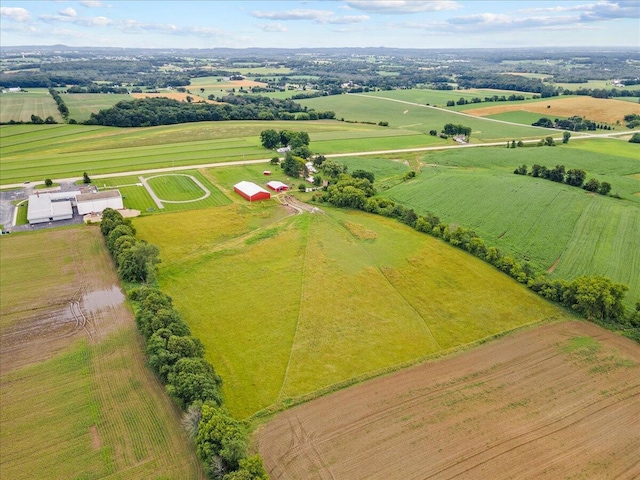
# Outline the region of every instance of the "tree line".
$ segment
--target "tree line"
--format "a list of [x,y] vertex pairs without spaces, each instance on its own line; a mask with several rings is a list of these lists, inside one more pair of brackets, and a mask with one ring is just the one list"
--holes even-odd
[[192,336],[189,328],[173,305],[172,299],[157,288],[150,286],[154,281],[156,264],[160,262],[157,246],[135,238],[136,231],[129,219],[124,219],[120,213],[112,209],[104,209],[102,216],[101,231],[118,269],[118,273],[123,280],[138,285],[129,291],[129,298],[134,302],[136,323],[139,331],[146,340],[145,352],[148,358],[148,365],[165,385],[168,393],[184,411],[184,423],[190,436],[195,442],[198,454],[209,477],[222,480],[267,480],[268,476],[258,455],[247,458],[247,427],[232,417],[224,407],[220,389],[222,381],[212,365],[204,358],[204,347],[198,338]]
[[[294,102],[262,97],[244,97],[253,99],[251,101],[219,104],[182,102],[167,98],[152,98],[136,99],[132,101],[122,101],[110,108],[101,110],[97,113],[92,113],[89,119],[84,123],[90,125],[99,125],[123,127],[141,127],[205,121],[250,120],[282,120],[291,119],[292,112],[299,112],[304,110],[300,105]],[[310,120],[310,113],[302,112],[307,114]]]
[[[499,269],[544,298],[560,304],[574,311],[585,318],[609,328],[618,329],[626,336],[640,342],[640,301],[636,302],[635,311],[626,312],[623,301],[627,286],[614,282],[603,276],[581,276],[570,281],[549,279],[546,273],[537,273],[527,261],[519,262],[511,256],[500,251],[497,247],[489,246],[471,229],[442,222],[439,217],[430,212],[420,215],[410,208],[384,197],[377,197],[373,182],[368,179],[356,178],[346,173],[346,167],[333,177],[329,177],[330,183],[326,190],[316,193],[312,201],[325,202],[335,206],[352,208],[396,219],[420,232],[439,238],[456,247],[466,251]],[[408,180],[416,175],[414,171],[412,175],[406,175],[403,180]]]
[[527,166],[523,164],[514,170],[514,174],[521,175],[528,175],[534,177],[546,179],[559,183],[563,183],[606,196],[610,193],[612,187],[610,183],[605,181],[601,182],[598,179],[592,178],[586,181],[586,171],[579,169],[573,169],[565,170],[565,165],[558,165],[551,169],[541,165],[534,164],[529,172]]

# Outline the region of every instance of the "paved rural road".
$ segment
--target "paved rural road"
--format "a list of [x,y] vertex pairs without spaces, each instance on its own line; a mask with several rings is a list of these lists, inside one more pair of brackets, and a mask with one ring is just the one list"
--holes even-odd
[[[115,173],[101,174],[91,176],[92,180],[97,179],[163,173],[197,169],[198,168],[210,168],[264,163],[270,162],[270,157],[261,159],[237,161],[199,164],[151,169],[139,170]],[[443,146],[420,147],[405,149],[366,151],[336,154],[329,154],[323,155],[327,158],[334,158],[358,156],[391,154],[468,148],[486,147],[495,146],[504,146],[506,141],[476,144],[459,144]],[[627,135],[635,131],[627,131],[625,132],[620,132],[601,134],[582,134],[579,136],[571,136],[571,142],[583,139],[594,138],[603,138]],[[73,177],[75,178],[57,179],[52,180],[56,183],[72,183],[82,179],[82,177]],[[24,187],[25,183],[16,183],[10,184],[0,185],[0,189],[10,189]],[[523,140],[523,143],[538,143],[538,139],[531,140]],[[554,141],[562,141],[562,137],[555,137]],[[553,133],[558,133],[558,129],[553,129]],[[513,124],[521,126],[520,124]]]

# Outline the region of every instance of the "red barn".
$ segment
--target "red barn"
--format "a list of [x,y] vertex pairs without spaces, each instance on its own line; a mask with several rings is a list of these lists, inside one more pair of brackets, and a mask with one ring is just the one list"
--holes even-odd
[[263,200],[270,199],[270,193],[266,190],[255,184],[251,182],[242,181],[235,185],[234,186],[234,191],[250,202],[259,200]]
[[285,184],[279,181],[271,181],[267,183],[267,186],[272,190],[279,192],[285,191],[289,189],[288,185]]

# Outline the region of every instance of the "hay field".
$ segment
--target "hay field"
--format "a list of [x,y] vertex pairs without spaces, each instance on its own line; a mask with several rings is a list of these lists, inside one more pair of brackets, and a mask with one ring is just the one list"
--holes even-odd
[[567,117],[578,115],[593,121],[614,124],[618,121],[623,122],[623,117],[628,114],[640,114],[640,105],[613,99],[600,99],[583,96],[578,97],[545,99],[545,101],[507,105],[498,105],[486,107],[464,109],[465,113],[481,117],[516,111],[533,112],[552,119],[560,117]]
[[98,228],[85,227],[10,235],[0,239],[0,318],[0,389],[0,468],[3,478],[19,479],[102,478],[130,478],[205,479],[195,450],[180,425],[178,410],[169,400],[162,386],[147,368],[131,311],[124,301],[112,263]]
[[29,89],[29,92],[9,93],[0,94],[0,122],[6,123],[12,120],[19,122],[31,122],[31,115],[35,115],[41,117],[44,121],[48,116],[52,116],[57,122],[63,122],[63,119],[58,110],[56,103],[46,89]]
[[510,335],[454,357],[424,364],[344,390],[283,412],[257,431],[256,444],[271,478],[286,479],[326,478],[341,480],[404,478],[438,479],[447,478],[479,480],[501,478],[610,478],[631,479],[640,476],[638,457],[640,440],[640,351],[634,343],[586,322],[568,322],[543,326]]
[[208,358],[224,379],[223,390],[229,410],[242,419],[266,408],[281,408],[302,398],[418,361],[426,356],[439,354],[526,324],[569,317],[565,312],[546,302],[495,269],[465,253],[389,219],[353,212],[330,210],[324,215],[300,215],[279,219],[287,210],[271,201],[249,206],[235,205],[185,214],[142,217],[133,220],[140,237],[158,245],[163,259],[157,278],[193,331],[204,342]]
[[121,94],[65,94],[61,96],[69,110],[69,118],[81,122],[89,120],[91,113],[97,113],[101,110],[111,108],[118,102],[132,99],[131,95]]

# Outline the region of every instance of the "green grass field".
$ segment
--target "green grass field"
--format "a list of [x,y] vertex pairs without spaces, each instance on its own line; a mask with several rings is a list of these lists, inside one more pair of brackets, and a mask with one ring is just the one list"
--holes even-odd
[[58,110],[56,103],[46,89],[40,89],[34,88],[25,92],[0,94],[0,122],[6,123],[11,120],[25,122],[31,122],[31,115],[35,115],[44,119],[51,115],[57,122],[62,122],[63,119]]
[[[231,200],[202,174],[197,171],[185,171],[177,174],[162,174],[158,176],[146,176],[149,185],[157,196],[163,203],[164,207],[163,211],[178,211],[226,205],[230,204]],[[198,185],[190,178],[193,177],[208,190],[208,194]]]
[[[538,121],[542,116],[541,114],[532,112],[522,111],[516,111],[512,112],[507,112],[493,115],[489,115],[484,118],[489,118],[527,125],[531,125],[533,123]],[[555,116],[553,118],[563,119],[566,117]]]
[[[472,228],[490,245],[497,246],[521,260],[529,260],[538,271],[546,271],[559,259],[553,275],[562,278],[571,278],[583,274],[606,274],[614,280],[629,285],[628,305],[640,296],[640,278],[637,274],[640,263],[640,195],[640,182],[633,175],[640,170],[638,147],[620,140],[571,142],[564,147],[511,149],[494,148],[477,151],[441,152],[423,156],[423,163],[434,165],[425,167],[416,179],[393,187],[386,194],[421,213],[432,211],[443,220]],[[561,163],[567,168],[581,168],[587,172],[587,178],[594,177],[613,184],[612,193],[618,193],[622,199],[592,195],[581,189],[540,179],[513,175],[513,169],[524,163],[530,168],[535,163],[551,167]]]
[[544,301],[488,265],[433,238],[418,233],[394,221],[361,213],[329,210],[326,215],[298,215],[281,219],[283,209],[267,202],[249,208],[238,205],[171,216],[172,230],[164,228],[169,216],[151,216],[134,220],[139,236],[159,246],[163,260],[158,277],[161,288],[174,298],[177,307],[206,348],[208,357],[224,379],[223,387],[226,403],[234,415],[244,418],[275,404],[285,405],[295,398],[378,373],[523,325],[551,318],[568,318],[565,313]]
[[354,121],[366,121],[373,122],[388,121],[390,129],[408,130],[427,135],[430,130],[440,131],[446,123],[462,124],[472,128],[471,141],[475,143],[505,140],[513,138],[519,139],[534,138],[544,135],[544,130],[532,127],[504,124],[490,121],[485,119],[461,115],[441,110],[425,107],[422,101],[419,106],[400,102],[412,101],[416,100],[401,100],[392,95],[384,96],[389,92],[378,92],[375,96],[371,94],[353,95],[338,95],[298,101],[303,105],[318,110],[328,110],[335,111],[337,118]]
[[[49,230],[4,236],[0,240],[1,349],[2,363],[0,378],[0,469],[3,478],[26,480],[36,477],[43,480],[67,478],[80,479],[122,478],[205,479],[192,444],[182,429],[178,412],[155,377],[147,368],[131,311],[125,306],[119,306],[107,320],[92,312],[90,326],[100,333],[89,338],[81,334],[60,337],[60,330],[52,329],[48,341],[42,342],[43,329],[34,321],[33,312],[49,313],[53,318],[77,293],[80,285],[87,294],[119,282],[98,228],[82,227],[61,230]],[[20,340],[10,333],[22,325]],[[38,289],[38,296],[25,295],[31,289]],[[15,351],[16,342],[25,345]]]
[[393,129],[376,126],[333,121],[311,122],[207,122],[137,129],[75,125],[10,125],[0,126],[0,183],[5,184],[37,179],[79,177],[85,171],[93,175],[144,169],[266,158],[274,157],[274,152],[263,148],[260,143],[260,131],[269,128],[280,130],[304,130],[310,133],[312,151],[323,153],[341,153],[373,148],[380,149],[410,147],[449,143],[411,130]]
[[89,119],[91,113],[96,113],[103,109],[109,108],[113,106],[117,103],[124,100],[134,100],[131,96],[123,94],[64,94],[62,97],[69,110],[69,118],[74,119],[79,122],[83,122]]

